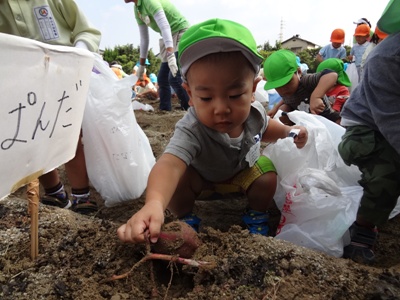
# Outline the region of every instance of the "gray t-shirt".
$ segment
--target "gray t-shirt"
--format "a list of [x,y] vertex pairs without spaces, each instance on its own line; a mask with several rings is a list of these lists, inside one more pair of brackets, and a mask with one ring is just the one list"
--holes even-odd
[[341,124],[345,126],[363,125],[380,132],[396,151],[400,154],[400,88],[400,32],[389,36],[382,41],[372,50],[367,59],[365,65],[362,79],[358,85],[351,94],[343,107],[341,114],[342,117]]
[[[322,76],[329,73],[334,71],[326,69],[320,72],[312,74],[306,74],[301,76],[299,85],[297,89],[293,95],[289,96],[282,97],[283,102],[294,110],[304,111],[310,113],[310,100],[311,96],[318,84]],[[325,109],[320,115],[332,121],[336,122],[340,117],[338,112],[334,111],[331,107],[328,97],[325,94],[322,98],[322,100],[325,105]]]
[[[164,152],[175,155],[189,165],[196,169],[203,178],[212,182],[221,182],[229,179],[245,168],[249,167],[249,163],[246,159],[246,155],[253,150],[260,146],[261,138],[267,127],[269,118],[266,114],[265,108],[256,100],[252,105],[250,114],[245,123],[244,130],[244,134],[240,149],[232,145],[229,136],[211,129],[202,124],[197,118],[194,108],[190,107],[188,111],[182,119],[176,123],[174,134]],[[256,153],[258,158],[261,152]]]

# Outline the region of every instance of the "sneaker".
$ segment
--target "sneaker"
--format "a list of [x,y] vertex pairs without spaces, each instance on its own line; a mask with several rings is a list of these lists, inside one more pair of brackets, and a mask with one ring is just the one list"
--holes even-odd
[[349,258],[356,262],[366,264],[372,264],[375,260],[375,255],[373,251],[373,247],[377,239],[378,233],[376,228],[371,229],[357,225],[358,224],[354,223],[349,229],[351,241],[349,245],[344,247],[343,258]]
[[94,213],[98,211],[98,207],[96,202],[90,199],[90,197],[83,197],[79,198],[77,197],[73,197],[72,207],[71,210],[78,213],[88,215]]
[[266,212],[261,212],[253,210],[247,210],[245,214],[242,217],[243,222],[245,223],[250,233],[255,234],[260,234],[266,236],[268,235],[269,229],[268,223],[269,219],[269,214]]
[[41,203],[45,204],[46,205],[53,206],[66,209],[70,208],[72,203],[71,202],[68,197],[68,194],[65,192],[63,191],[56,194],[50,195],[45,195],[40,199]]
[[179,220],[184,222],[191,226],[198,234],[199,230],[201,219],[198,217],[193,213],[188,213],[188,214],[181,218]]

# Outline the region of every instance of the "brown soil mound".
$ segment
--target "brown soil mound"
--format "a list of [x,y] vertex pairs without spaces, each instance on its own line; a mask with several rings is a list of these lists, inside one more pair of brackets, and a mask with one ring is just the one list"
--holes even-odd
[[[136,265],[147,253],[146,245],[131,245],[120,243],[115,230],[143,205],[143,197],[135,199],[113,208],[104,208],[102,198],[93,189],[92,194],[102,208],[95,217],[82,216],[71,211],[41,205],[39,209],[39,258],[35,261],[30,260],[30,222],[23,188],[0,203],[0,299],[110,299],[114,300],[127,299],[400,299],[400,215],[393,219],[380,229],[380,235],[376,253],[378,262],[372,266],[364,266],[345,259],[331,257],[321,253],[269,237],[251,235],[241,225],[241,215],[246,204],[244,199],[238,198],[227,200],[197,201],[195,213],[203,220],[199,236],[202,244],[194,254],[193,260],[209,262],[207,266],[195,267],[162,261],[152,260]],[[136,119],[148,136],[156,157],[160,155],[172,134],[176,122],[185,113],[178,110],[166,113],[157,110],[153,112],[135,111]],[[113,275],[120,275],[130,272],[126,279],[110,280]],[[152,105],[156,108],[157,101],[148,101]],[[278,212],[273,225],[280,219]]]

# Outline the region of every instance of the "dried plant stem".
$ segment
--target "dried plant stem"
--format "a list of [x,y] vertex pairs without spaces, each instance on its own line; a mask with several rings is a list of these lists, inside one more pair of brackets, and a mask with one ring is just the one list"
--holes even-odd
[[174,264],[172,263],[169,264],[170,268],[170,275],[171,273],[170,279],[168,283],[168,286],[167,286],[164,298],[164,300],[166,300],[168,295],[169,290],[172,284],[173,274],[173,272]]
[[151,261],[150,268],[150,277],[152,285],[151,297],[155,299],[158,298],[158,291],[155,280],[154,269],[154,265],[153,261]]
[[209,264],[209,262],[199,261],[194,260],[192,259],[188,259],[177,256],[164,254],[153,253],[149,253],[139,261],[127,272],[123,274],[119,275],[114,275],[108,280],[106,281],[112,281],[122,279],[128,277],[131,272],[145,262],[149,260],[163,260],[172,262],[179,263],[196,267],[198,267]]

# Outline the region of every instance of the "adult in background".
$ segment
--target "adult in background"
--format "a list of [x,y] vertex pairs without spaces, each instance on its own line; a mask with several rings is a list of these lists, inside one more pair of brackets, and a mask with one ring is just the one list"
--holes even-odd
[[[93,52],[97,52],[100,41],[101,35],[100,31],[93,27],[73,0],[2,0],[0,3],[0,32],[15,35],[50,44],[83,48]],[[89,181],[87,173],[83,145],[79,138],[75,157],[64,165],[69,182],[71,186],[72,197],[72,204],[69,198],[59,177],[57,168],[39,177],[40,182],[44,188],[45,194],[41,199],[42,203],[63,208],[68,208],[72,205],[72,209],[79,213],[87,214],[98,211],[96,202],[90,199],[90,194]]]
[[397,202],[400,192],[400,101],[400,92],[399,88],[400,82],[400,13],[400,0],[391,0],[377,24],[382,31],[391,34],[377,45],[369,55],[365,65],[363,78],[344,105],[341,114],[341,124],[346,127],[346,131],[339,146],[339,153],[347,165],[356,165],[362,173],[360,184],[363,188],[363,193],[355,222],[350,228],[351,243],[344,248],[344,257],[363,263],[373,263],[375,258],[374,251],[378,236],[377,226],[384,224],[388,219]]
[[144,69],[149,47],[149,36],[148,27],[161,34],[162,37],[159,42],[160,48],[160,55],[162,62],[158,75],[158,79],[160,103],[160,110],[171,111],[171,91],[170,86],[172,86],[178,97],[182,109],[187,110],[189,106],[189,96],[183,88],[181,75],[177,63],[177,51],[179,42],[182,35],[189,27],[189,23],[186,19],[169,0],[123,0],[127,3],[133,2],[135,17],[139,27],[140,37],[140,64],[138,68],[137,75],[140,80],[143,79]]

